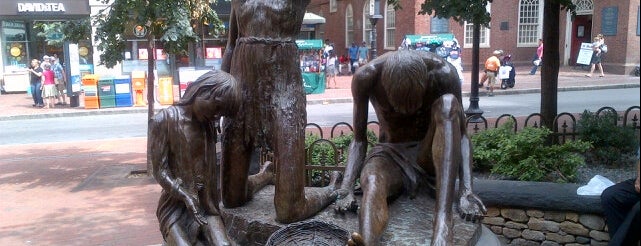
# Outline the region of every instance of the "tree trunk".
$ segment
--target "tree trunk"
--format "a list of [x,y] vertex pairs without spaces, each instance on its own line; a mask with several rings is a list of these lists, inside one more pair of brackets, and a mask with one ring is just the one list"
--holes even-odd
[[[148,94],[147,92],[148,112],[148,125],[150,119],[154,116],[155,96],[154,90],[155,86],[154,82],[155,78],[154,72],[155,66],[155,36],[149,33],[148,41],[149,45],[148,46],[148,59],[147,84],[147,88]],[[150,160],[147,160],[147,174],[151,176],[153,171],[153,167],[151,164]],[[147,153],[150,153],[149,145],[148,143]]]
[[155,48],[154,35],[150,34],[148,38],[148,60],[147,83],[147,88],[148,92],[147,96],[148,106],[148,119],[152,118],[154,114],[155,98],[155,83],[154,85],[155,77],[154,71],[155,69]]
[[552,1],[545,1],[544,6],[543,33],[543,41],[544,45],[543,56],[543,64],[541,68],[541,113],[543,120],[542,124],[552,130],[554,129],[554,119],[557,114],[557,102],[558,82],[559,64],[560,66],[559,55],[559,27],[560,5],[558,2]]

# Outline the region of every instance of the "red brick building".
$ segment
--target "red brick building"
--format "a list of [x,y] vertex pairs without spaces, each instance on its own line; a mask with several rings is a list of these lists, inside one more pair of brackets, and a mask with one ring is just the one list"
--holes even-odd
[[[560,24],[560,63],[565,66],[576,66],[582,42],[590,43],[593,37],[600,33],[604,35],[609,50],[603,62],[605,73],[628,74],[640,63],[639,52],[640,41],[639,30],[639,0],[573,0],[577,6],[577,15],[573,18],[564,11],[561,11]],[[543,24],[543,0],[520,0],[516,1],[496,1],[486,6],[492,17],[489,29],[481,28],[480,56],[482,61],[496,49],[501,49],[512,56],[515,63],[523,65],[530,63],[536,51],[538,39],[542,38]],[[377,35],[376,41],[378,54],[397,49],[406,34],[426,34],[453,33],[464,48],[463,57],[464,66],[470,68],[472,34],[472,25],[467,23],[461,24],[452,20],[445,20],[418,14],[422,1],[401,1],[402,9],[395,11],[383,1],[377,1],[371,5],[376,6],[383,18],[378,21],[375,27]],[[330,39],[335,45],[338,55],[347,54],[347,48],[352,41],[360,44],[363,40],[369,43],[371,28],[369,17],[370,2],[366,0],[312,0],[307,10],[325,18],[327,22],[315,30],[315,38]]]

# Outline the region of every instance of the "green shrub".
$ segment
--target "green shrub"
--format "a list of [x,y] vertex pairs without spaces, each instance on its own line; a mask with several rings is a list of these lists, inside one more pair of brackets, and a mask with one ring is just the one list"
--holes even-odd
[[591,142],[593,146],[591,150],[587,153],[588,163],[601,164],[612,167],[626,164],[629,160],[628,156],[634,156],[638,144],[638,138],[633,127],[625,127],[617,125],[619,115],[610,111],[597,115],[585,109],[577,123],[577,132],[582,140]]
[[514,121],[509,121],[499,127],[481,132],[472,136],[474,165],[477,170],[489,170],[493,173],[524,181],[572,182],[576,179],[577,168],[585,163],[581,154],[590,148],[589,142],[579,140],[567,142],[561,145],[546,145],[546,139],[552,132],[546,128],[527,127],[516,133],[514,131]]

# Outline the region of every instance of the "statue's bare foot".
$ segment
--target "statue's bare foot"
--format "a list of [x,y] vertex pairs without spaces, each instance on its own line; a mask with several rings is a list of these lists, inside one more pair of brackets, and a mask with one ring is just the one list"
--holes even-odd
[[354,231],[351,235],[351,238],[348,240],[347,245],[350,246],[363,246],[365,245],[364,241],[362,237],[359,233],[355,232]]
[[[336,204],[334,206],[334,210],[338,213],[343,214],[347,212],[352,212],[356,213],[358,209],[358,203],[355,198],[353,194],[344,189],[340,189],[339,194],[337,198]],[[343,193],[347,193],[344,196]]]
[[486,208],[478,196],[469,191],[462,191],[459,200],[459,204],[458,209],[461,217],[467,221],[477,222],[481,220],[483,216],[486,212]]

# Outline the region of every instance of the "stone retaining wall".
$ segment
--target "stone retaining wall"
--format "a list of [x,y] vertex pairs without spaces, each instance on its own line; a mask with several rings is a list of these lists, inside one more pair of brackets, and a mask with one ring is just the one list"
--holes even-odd
[[490,207],[485,218],[481,221],[507,245],[516,245],[520,246],[539,245],[551,246],[558,245],[574,246],[583,245],[607,245],[609,240],[607,229],[604,218],[600,215],[592,214],[582,214],[574,212],[546,211],[535,209],[529,209]]
[[552,246],[557,245],[573,246],[584,245],[608,245],[609,237],[603,215],[599,196],[580,196],[575,193],[579,184],[563,184],[540,182],[528,182],[497,180],[478,180],[474,182],[476,192],[481,198],[489,210],[482,222],[507,245],[517,245],[521,246],[538,245]]

